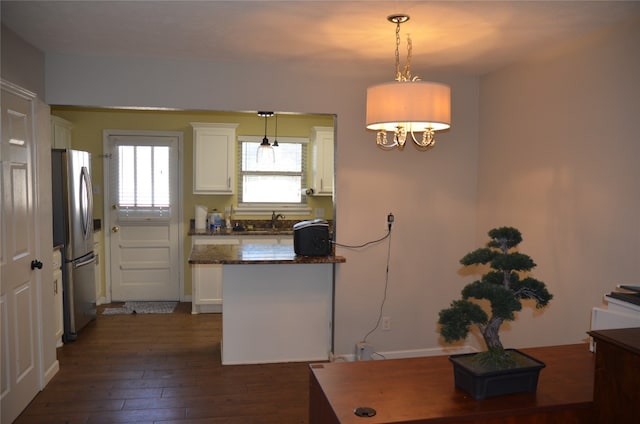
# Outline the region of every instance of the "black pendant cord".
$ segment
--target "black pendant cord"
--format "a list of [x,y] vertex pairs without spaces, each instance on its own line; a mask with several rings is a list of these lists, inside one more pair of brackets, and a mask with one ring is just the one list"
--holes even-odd
[[265,126],[264,132],[264,136],[263,140],[261,144],[264,145],[270,145],[267,136],[267,122],[268,116],[265,115],[264,119],[265,119],[264,127]]
[[275,138],[274,140],[273,147],[278,147],[279,145],[277,140],[278,128],[278,121],[277,114],[275,114]]

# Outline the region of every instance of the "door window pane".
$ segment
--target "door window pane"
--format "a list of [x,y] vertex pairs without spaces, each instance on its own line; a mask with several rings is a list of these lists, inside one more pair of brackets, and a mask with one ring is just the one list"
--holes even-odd
[[117,203],[122,215],[142,217],[147,216],[168,216],[170,201],[169,166],[169,146],[127,145],[118,145],[117,152],[118,174],[119,178]]

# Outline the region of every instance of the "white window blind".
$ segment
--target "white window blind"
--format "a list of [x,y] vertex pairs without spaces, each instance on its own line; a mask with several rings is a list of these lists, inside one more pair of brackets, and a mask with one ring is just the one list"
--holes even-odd
[[170,197],[171,199],[169,172],[170,146],[164,145],[117,145],[111,163],[116,166],[117,178],[115,193],[117,197],[116,202],[120,219],[169,219],[171,212]]
[[305,185],[307,168],[307,139],[295,139],[303,141],[293,141],[289,142],[278,140],[280,146],[274,147],[275,161],[264,163],[258,163],[256,159],[257,150],[260,143],[256,141],[243,141],[240,137],[239,148],[239,167],[238,184],[239,202],[246,206],[260,206],[277,204],[288,205],[306,205],[306,196],[302,196],[302,189]]

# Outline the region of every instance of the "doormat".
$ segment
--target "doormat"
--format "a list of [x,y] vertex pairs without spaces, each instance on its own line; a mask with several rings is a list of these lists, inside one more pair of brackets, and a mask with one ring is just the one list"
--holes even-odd
[[105,315],[130,314],[165,314],[172,313],[175,309],[178,302],[170,301],[130,301],[125,303],[122,307],[114,308],[105,308],[102,314]]

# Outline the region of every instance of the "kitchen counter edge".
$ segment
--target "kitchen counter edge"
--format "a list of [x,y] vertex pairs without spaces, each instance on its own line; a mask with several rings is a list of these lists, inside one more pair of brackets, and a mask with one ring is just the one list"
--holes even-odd
[[343,263],[347,262],[345,257],[332,255],[328,256],[304,256],[296,255],[293,250],[293,246],[278,244],[247,244],[245,245],[197,245],[193,246],[188,260],[189,264],[195,265],[212,264],[220,264],[225,265],[236,264],[322,264]]

